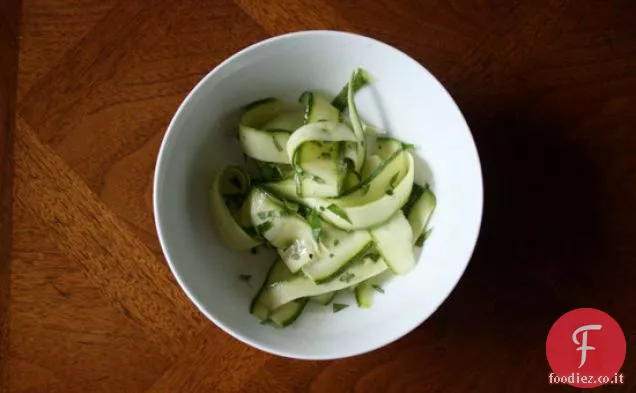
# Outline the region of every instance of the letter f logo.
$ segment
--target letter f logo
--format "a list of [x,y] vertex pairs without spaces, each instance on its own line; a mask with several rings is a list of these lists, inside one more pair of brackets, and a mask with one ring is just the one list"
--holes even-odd
[[[587,345],[588,331],[591,330],[600,330],[602,327],[602,325],[586,325],[582,326],[575,330],[572,336],[573,342],[578,345],[580,344],[582,345],[575,350],[581,351],[581,362],[578,368],[580,368],[585,364],[586,360],[586,354],[588,350],[595,350],[595,348]],[[582,342],[580,343],[577,338],[578,333],[582,333]]]

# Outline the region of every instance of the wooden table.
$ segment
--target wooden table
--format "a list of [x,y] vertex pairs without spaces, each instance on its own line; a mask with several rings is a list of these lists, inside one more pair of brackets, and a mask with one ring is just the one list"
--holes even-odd
[[[2,195],[0,246],[0,391],[7,392],[469,392],[575,391],[549,385],[545,346],[547,332],[560,315],[577,307],[596,307],[612,315],[622,325],[628,345],[624,385],[608,387],[608,391],[633,392],[636,382],[636,1],[548,0],[493,1],[463,0],[450,1],[256,0],[22,0],[0,2],[0,188]],[[364,356],[329,362],[293,361],[259,352],[228,337],[196,311],[176,285],[161,255],[152,217],[151,184],[156,154],[168,122],[182,99],[199,79],[228,56],[251,43],[283,32],[319,28],[338,29],[368,34],[403,49],[425,65],[445,84],[466,115],[481,155],[485,180],[485,214],[480,241],[465,276],[446,303],[423,326],[394,344]]]

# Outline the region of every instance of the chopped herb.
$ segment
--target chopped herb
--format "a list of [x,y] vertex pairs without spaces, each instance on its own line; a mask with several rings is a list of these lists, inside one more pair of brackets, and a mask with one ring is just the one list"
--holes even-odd
[[272,136],[273,143],[278,151],[281,152],[283,151],[283,147],[280,144],[276,137],[276,134],[272,134],[271,136]]
[[396,184],[400,174],[400,171],[397,171],[392,177],[389,183],[391,187],[395,188],[397,184]]
[[[371,82],[371,77],[367,72],[360,68],[356,70],[354,75],[352,79],[352,89],[355,94],[357,92]],[[341,112],[347,108],[348,104],[348,82],[341,90],[336,97],[332,100],[331,104],[335,107]]]
[[331,253],[329,254],[330,258],[333,258],[335,256],[333,255],[335,254]]
[[380,145],[382,144],[378,145],[378,150],[381,150],[382,149],[382,145]]
[[293,253],[291,256],[291,258],[295,260],[299,260],[300,259],[300,255],[297,253]]
[[415,243],[415,245],[419,247],[423,247],[424,243],[429,236],[432,230],[432,228],[431,228],[419,236]]
[[402,208],[405,216],[408,216],[415,204],[420,198],[426,189],[428,187],[423,187],[416,183],[414,183],[412,189],[411,193],[407,201]]
[[409,150],[414,149],[417,147],[413,144],[409,144],[403,143],[402,145],[404,150]]
[[325,152],[321,153],[319,157],[324,159],[328,159],[332,157],[331,156],[330,152]]
[[394,190],[392,189],[388,189],[386,192],[387,195],[392,196],[394,195]]
[[355,274],[351,273],[352,272],[349,272],[345,273],[340,277],[339,281],[347,283],[351,282],[355,277]]
[[320,177],[316,175],[311,175],[311,179],[315,182],[319,184],[326,184],[326,181]]
[[254,247],[250,250],[252,254],[256,255],[258,252],[258,248],[256,247]]
[[351,222],[348,216],[344,210],[340,207],[335,204],[331,204],[326,208],[330,211],[351,224]]
[[376,253],[371,253],[373,254],[369,254],[368,257],[375,262],[376,262],[381,258],[380,254]]
[[307,217],[308,217],[311,212],[311,209],[305,206],[301,205],[300,207],[299,205],[297,212],[302,216],[306,218]]
[[372,285],[373,289],[374,289],[378,292],[384,294],[385,292],[379,285],[373,284]]
[[334,242],[334,246],[338,246],[340,242],[339,238],[338,240],[337,238]]
[[311,209],[307,217],[307,221],[311,228],[314,239],[318,241],[322,238],[323,230],[319,216],[316,210]]
[[240,280],[245,282],[249,282],[252,276],[251,275],[241,274],[240,273],[239,278]]
[[348,307],[349,307],[349,305],[337,303],[333,303],[333,313],[336,313]]
[[312,259],[313,259],[313,253],[309,253],[309,258]]
[[256,228],[257,233],[262,234],[266,232],[270,229],[271,229],[273,225],[271,221],[267,221],[258,225]]
[[323,210],[324,212],[325,208],[324,206],[320,206],[319,208],[322,212]]
[[247,228],[243,228],[244,232],[248,235],[252,237],[259,237],[259,235],[256,231],[254,227],[249,227]]

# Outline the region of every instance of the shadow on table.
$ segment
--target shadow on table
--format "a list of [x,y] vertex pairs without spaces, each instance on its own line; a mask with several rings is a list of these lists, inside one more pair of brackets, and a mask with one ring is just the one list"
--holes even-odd
[[608,264],[602,257],[608,243],[603,228],[600,181],[601,169],[591,156],[585,154],[586,148],[568,137],[571,125],[557,117],[516,109],[525,106],[517,105],[513,108],[503,108],[487,117],[473,116],[476,120],[471,126],[481,156],[484,179],[485,204],[481,235],[472,260],[459,285],[446,302],[421,329],[434,329],[441,335],[451,334],[477,336],[484,346],[519,345],[520,340],[527,340],[544,356],[543,347],[550,327],[562,313],[578,307],[593,307],[594,290],[600,287],[611,292],[611,282],[600,283],[597,279]]

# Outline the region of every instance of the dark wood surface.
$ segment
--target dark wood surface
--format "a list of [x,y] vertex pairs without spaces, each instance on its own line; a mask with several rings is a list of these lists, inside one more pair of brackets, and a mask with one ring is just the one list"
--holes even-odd
[[20,5],[19,0],[8,0],[0,3],[0,392],[9,392],[8,380],[9,338],[8,334],[9,330],[10,275],[9,268],[11,244],[11,215],[12,167],[11,163],[13,142],[15,102],[16,98],[18,51],[18,33]]
[[[5,296],[10,281],[9,310],[0,296],[0,318],[8,319],[8,336],[1,335],[2,386],[9,392],[460,392],[529,392],[578,390],[549,384],[544,342],[551,326],[561,314],[578,307],[596,307],[610,314],[621,324],[627,339],[627,358],[623,368],[626,384],[602,389],[617,392],[636,392],[636,1],[469,0],[427,1],[279,0],[175,0],[24,0],[22,6],[13,175],[13,219],[10,280],[3,258],[0,273],[0,289]],[[419,60],[446,85],[468,119],[481,156],[485,183],[485,212],[482,234],[467,272],[447,302],[425,324],[394,344],[363,356],[331,362],[294,361],[264,354],[232,339],[199,315],[177,287],[162,258],[152,220],[151,185],[157,150],[168,122],[182,99],[203,75],[237,50],[264,38],[289,31],[329,28],[363,33],[393,44]],[[5,0],[1,6],[2,84],[0,88],[0,154],[6,159],[13,78],[17,8]],[[6,191],[6,169],[0,170],[0,186]],[[2,206],[4,231],[9,207]],[[0,253],[7,252],[5,235]]]

